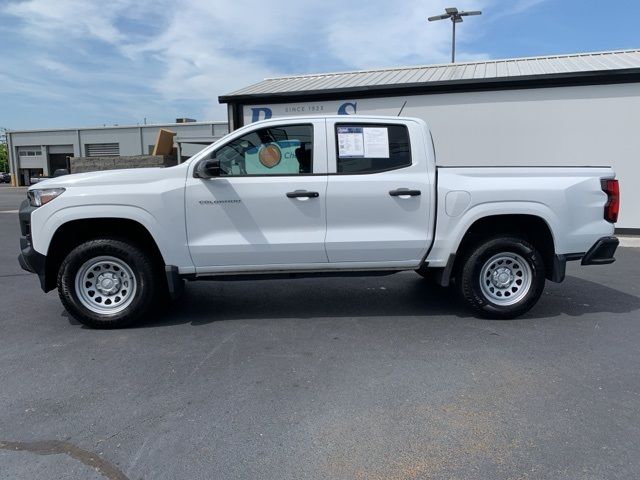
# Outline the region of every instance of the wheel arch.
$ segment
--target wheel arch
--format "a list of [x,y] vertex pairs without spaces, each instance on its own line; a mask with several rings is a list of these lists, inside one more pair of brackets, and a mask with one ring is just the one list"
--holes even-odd
[[443,286],[448,286],[451,279],[455,277],[456,270],[461,260],[473,244],[485,238],[502,234],[520,236],[534,245],[542,253],[545,263],[545,277],[555,282],[561,282],[564,278],[564,263],[556,253],[558,246],[553,221],[536,210],[525,209],[521,203],[516,209],[503,209],[498,213],[494,209],[488,210],[486,204],[484,209],[475,213],[467,212],[466,218],[460,219],[456,225],[448,225],[452,232],[448,235],[444,234],[440,243],[437,239],[431,254],[434,257],[426,259],[429,264],[432,259],[443,258],[444,261],[433,262],[431,267],[438,270],[438,283]]
[[511,235],[522,238],[533,245],[541,254],[544,260],[546,278],[551,280],[554,271],[555,243],[552,229],[545,219],[537,215],[517,213],[519,214],[499,214],[484,216],[474,221],[466,231],[460,242],[456,251],[456,260],[452,271],[455,272],[458,263],[475,244],[484,239],[502,235],[507,236]]
[[165,261],[161,251],[150,231],[142,223],[128,218],[110,217],[89,218],[70,220],[60,225],[54,233],[48,246],[45,269],[44,291],[50,291],[56,287],[58,271],[63,260],[73,248],[86,241],[98,238],[112,238],[131,242],[139,246],[151,256],[153,263],[159,267],[164,267]]

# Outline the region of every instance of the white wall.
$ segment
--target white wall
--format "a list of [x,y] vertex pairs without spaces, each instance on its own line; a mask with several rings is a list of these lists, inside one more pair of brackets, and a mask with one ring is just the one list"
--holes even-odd
[[[335,114],[343,103],[354,103],[357,114],[379,114],[396,116],[406,100],[402,115],[422,118],[430,125],[436,147],[438,165],[560,165],[613,166],[620,181],[623,202],[617,228],[640,228],[640,84],[629,84],[550,88],[428,95],[335,101],[268,105],[274,117],[314,114]],[[244,119],[247,124],[252,120],[252,108],[265,106],[244,106]],[[349,104],[344,110],[352,114],[355,108]]]

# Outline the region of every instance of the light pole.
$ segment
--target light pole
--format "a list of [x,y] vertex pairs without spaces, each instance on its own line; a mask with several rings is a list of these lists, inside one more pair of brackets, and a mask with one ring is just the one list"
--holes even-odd
[[441,15],[430,17],[427,20],[431,22],[434,21],[447,19],[451,19],[453,28],[452,35],[452,63],[455,63],[455,46],[456,24],[463,21],[462,17],[466,16],[481,15],[482,11],[471,11],[467,12],[463,11],[459,11],[454,7],[449,8],[445,8],[446,13]]

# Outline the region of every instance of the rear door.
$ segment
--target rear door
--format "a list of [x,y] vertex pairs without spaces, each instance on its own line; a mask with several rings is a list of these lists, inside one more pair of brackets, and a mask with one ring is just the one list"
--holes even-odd
[[191,167],[186,186],[186,218],[189,249],[198,273],[232,270],[269,270],[281,265],[324,264],[328,262],[324,246],[326,227],[325,201],[327,180],[325,121],[322,119],[281,124],[276,122],[269,126],[257,128],[218,147],[210,156],[220,159],[221,177],[207,179],[194,178]]
[[428,154],[425,148],[424,128],[417,123],[390,120],[382,122],[350,121],[327,120],[329,175],[327,194],[327,229],[326,248],[329,261],[333,263],[352,262],[383,265],[387,263],[389,267],[418,263],[424,256],[430,243],[431,186],[428,171]]

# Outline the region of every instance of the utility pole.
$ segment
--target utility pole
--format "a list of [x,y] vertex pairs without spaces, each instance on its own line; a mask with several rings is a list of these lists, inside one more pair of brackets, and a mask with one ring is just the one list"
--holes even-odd
[[455,53],[456,31],[456,23],[460,23],[463,22],[463,16],[469,16],[480,15],[483,13],[480,11],[472,11],[468,12],[462,11],[458,11],[458,9],[454,7],[445,8],[445,14],[429,17],[428,20],[430,22],[434,21],[447,19],[451,19],[452,23],[452,56],[451,63],[455,63]]

